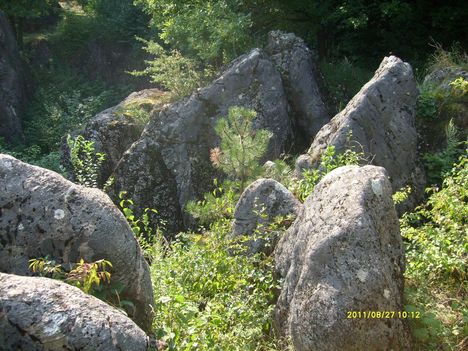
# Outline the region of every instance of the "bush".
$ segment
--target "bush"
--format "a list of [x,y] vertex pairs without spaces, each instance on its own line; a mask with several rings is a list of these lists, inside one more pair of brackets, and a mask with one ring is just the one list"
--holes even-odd
[[433,185],[441,185],[443,179],[451,170],[462,152],[462,148],[460,147],[463,143],[459,141],[457,130],[452,121],[450,121],[446,128],[446,147],[439,151],[431,153],[425,153],[423,156],[423,161],[426,173],[427,183]]
[[66,67],[55,66],[47,70],[39,71],[34,78],[39,83],[31,103],[26,110],[24,123],[26,139],[30,145],[38,145],[44,154],[58,149],[61,139],[64,135],[80,128],[94,115],[119,101],[126,92],[126,88],[114,89],[109,89],[106,85],[99,81],[90,82],[81,75]]
[[407,277],[423,276],[425,281],[430,282],[436,279],[455,279],[461,282],[466,278],[467,268],[468,237],[466,231],[466,220],[468,216],[468,207],[466,203],[468,199],[468,161],[466,152],[458,164],[454,167],[450,175],[444,179],[442,190],[428,189],[430,196],[426,204],[419,207],[413,213],[405,214],[402,220],[402,233],[408,243],[407,248],[407,256],[408,260]]
[[[311,194],[314,188],[325,175],[335,169],[347,165],[358,165],[366,161],[365,157],[363,152],[358,152],[348,149],[341,154],[337,154],[334,146],[328,146],[321,156],[319,165],[317,169],[306,170],[303,172],[302,179],[292,183],[289,190],[302,202]],[[348,138],[351,139],[351,134]]]
[[442,189],[428,189],[430,196],[427,203],[417,208],[415,212],[405,214],[401,220],[401,231],[405,240],[407,264],[406,274],[406,298],[410,308],[419,309],[423,319],[411,321],[413,333],[421,348],[434,350],[438,349],[463,350],[464,346],[463,335],[467,335],[468,306],[464,297],[468,293],[466,284],[468,261],[468,235],[466,221],[468,217],[468,165],[467,152],[444,180]]
[[136,0],[135,3],[142,5],[146,12],[152,16],[152,23],[160,32],[160,38],[173,49],[180,50],[183,55],[195,60],[200,63],[211,65],[218,67],[244,52],[251,42],[249,31],[251,25],[250,14],[242,12],[237,1],[216,0],[200,1],[142,0]]
[[274,349],[274,340],[268,336],[271,326],[274,293],[277,285],[272,276],[272,259],[265,259],[260,256],[230,255],[229,252],[233,247],[226,237],[230,230],[230,220],[222,220],[212,225],[210,231],[200,234],[182,234],[168,248],[160,247],[151,267],[151,271],[156,304],[155,309],[154,328],[157,338],[166,341],[170,350],[249,350]]
[[153,41],[147,41],[141,38],[139,39],[146,45],[143,50],[156,57],[152,60],[147,60],[147,68],[142,71],[133,71],[132,74],[136,76],[149,76],[152,82],[158,84],[172,93],[173,99],[184,97],[192,93],[196,88],[200,86],[212,76],[211,68],[201,69],[195,60],[182,56],[179,51],[175,50],[168,52],[160,45]]
[[244,190],[247,181],[253,179],[262,172],[262,168],[259,162],[267,150],[269,141],[272,135],[271,131],[263,130],[253,130],[253,122],[256,117],[256,112],[247,108],[234,106],[229,109],[228,116],[218,120],[215,128],[217,133],[221,139],[221,146],[211,150],[211,160],[214,166],[224,171],[232,181],[239,181],[240,193]]
[[97,188],[99,175],[102,164],[104,162],[106,155],[102,153],[95,152],[94,146],[94,142],[86,140],[83,136],[80,135],[73,139],[68,134],[67,139],[70,155],[70,162],[73,168],[73,179],[79,184],[84,186]]

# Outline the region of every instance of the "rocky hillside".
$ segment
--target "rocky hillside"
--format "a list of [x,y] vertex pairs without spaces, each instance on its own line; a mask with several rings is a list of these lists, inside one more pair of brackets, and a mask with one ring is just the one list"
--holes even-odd
[[[468,184],[466,142],[468,94],[466,54],[439,51],[435,62],[422,80],[418,76],[419,70],[395,54],[381,56],[364,80],[333,82],[343,66],[335,62],[335,74],[321,74],[327,66],[309,42],[290,32],[272,29],[254,49],[244,32],[253,17],[241,16],[251,4],[235,9],[220,0],[207,9],[172,2],[128,1],[107,2],[95,1],[57,3],[53,28],[44,18],[47,6],[34,9],[40,18],[25,27],[20,20],[34,17],[8,3],[0,13],[0,169],[0,350],[446,350],[465,350],[468,346],[466,319]],[[174,16],[161,27],[165,43],[142,39],[148,53],[156,55],[137,76],[149,75],[153,84],[136,79],[133,86],[124,86],[123,72],[142,64],[141,56],[131,54],[136,42],[128,33],[133,26],[169,15]],[[193,8],[211,20],[210,39],[222,38],[217,46],[207,38],[202,48]],[[221,12],[234,37],[224,37],[216,23]],[[77,55],[62,72],[58,67],[71,52]],[[89,40],[90,33],[100,33],[94,21],[102,22],[102,35]],[[40,57],[36,43],[47,46],[47,55]],[[183,41],[189,27],[197,41]],[[64,44],[69,36],[77,39],[75,47]],[[148,39],[149,33],[136,26],[133,30]],[[88,79],[103,71],[103,82]],[[123,42],[112,43],[118,34]],[[77,27],[87,39],[77,36]]]

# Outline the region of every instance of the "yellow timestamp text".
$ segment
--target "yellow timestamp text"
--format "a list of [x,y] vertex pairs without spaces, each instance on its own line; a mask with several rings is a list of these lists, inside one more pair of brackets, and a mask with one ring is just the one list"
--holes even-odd
[[347,319],[417,319],[421,318],[421,313],[418,311],[347,311]]

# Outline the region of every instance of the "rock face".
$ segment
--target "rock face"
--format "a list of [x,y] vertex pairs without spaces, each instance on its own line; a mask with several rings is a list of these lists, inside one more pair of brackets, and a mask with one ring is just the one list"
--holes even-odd
[[[184,213],[183,219],[177,217],[177,213],[181,214],[189,200],[199,198],[212,188],[212,179],[219,176],[211,164],[209,157],[210,149],[219,145],[219,139],[215,132],[214,127],[219,118],[227,115],[229,107],[237,105],[254,109],[258,113],[253,128],[270,130],[272,134],[266,158],[274,159],[292,146],[293,141],[304,133],[309,141],[317,129],[326,122],[326,114],[314,76],[317,72],[313,62],[311,53],[301,40],[292,35],[276,34],[268,49],[271,57],[263,50],[255,49],[233,61],[229,67],[213,82],[184,99],[153,115],[140,138],[128,151],[115,170],[115,179],[114,194],[126,189],[139,207],[136,213],[141,213],[144,208],[150,207],[166,213],[163,217],[170,227],[178,228],[181,222],[185,226],[192,224],[192,219]],[[158,159],[157,167],[163,173],[167,167],[172,176],[162,183],[158,181],[156,188],[153,181],[143,181],[149,174],[146,169],[150,159]],[[178,202],[174,203],[167,203],[174,192],[173,185],[175,181]],[[133,185],[130,179],[140,179],[139,185]],[[134,187],[138,188],[137,193],[131,193]],[[161,157],[164,164],[158,163]],[[170,209],[164,208],[169,204]]]
[[[318,69],[314,55],[301,38],[296,37],[293,33],[285,33],[278,31],[271,31],[268,37],[268,43],[266,50],[271,56],[281,74],[289,103],[292,110],[291,115],[297,131],[296,139],[303,139],[303,142],[310,143],[322,126],[329,122],[330,116],[328,111],[324,102],[324,94],[321,82],[321,75]],[[295,142],[302,143],[299,140]]]
[[280,183],[272,179],[258,179],[246,188],[242,194],[235,208],[233,227],[231,237],[235,237],[243,235],[250,236],[258,236],[258,238],[254,238],[246,243],[248,248],[247,253],[252,254],[259,252],[264,252],[268,254],[272,252],[276,243],[278,237],[278,233],[269,229],[268,225],[274,222],[275,217],[282,216],[296,216],[301,206],[300,202]]
[[409,350],[410,346],[405,319],[347,319],[347,311],[402,311],[404,256],[397,215],[391,198],[392,190],[384,168],[372,166],[348,166],[336,169],[324,177],[307,199],[296,220],[279,242],[275,251],[275,262],[278,273],[284,280],[280,296],[275,309],[275,317],[278,329],[283,335],[291,337],[295,350],[299,351],[324,350]]
[[[227,70],[210,85],[196,92],[189,97],[172,105],[153,117],[146,127],[141,137],[131,148],[128,156],[118,165],[115,175],[121,174],[125,177],[136,178],[131,169],[147,178],[150,174],[140,171],[146,166],[140,162],[154,157],[140,153],[159,153],[166,167],[170,170],[172,177],[167,182],[176,182],[178,199],[177,204],[180,214],[188,200],[202,196],[204,192],[210,189],[212,177],[215,172],[209,161],[209,150],[218,144],[218,140],[214,128],[217,120],[222,116],[226,116],[230,106],[238,105],[252,108],[257,111],[257,118],[254,122],[255,128],[269,130],[274,134],[269,145],[268,155],[274,158],[284,151],[293,134],[291,125],[287,112],[287,100],[282,86],[281,77],[268,57],[263,51],[257,49],[235,60]],[[167,203],[162,199],[158,199],[161,188],[155,193],[153,182],[148,182],[145,188],[141,188],[141,193],[152,194],[150,204],[135,196],[137,204],[142,208],[155,206],[160,212]],[[120,186],[121,178],[116,176],[116,184],[119,190],[130,190]],[[169,222],[175,220],[172,215],[165,219]],[[166,184],[167,192],[171,192],[170,184]]]
[[133,199],[135,204],[135,213],[137,217],[141,216],[145,208],[157,209],[158,213],[149,212],[148,214],[152,224],[164,225],[164,231],[170,234],[178,233],[183,227],[183,223],[181,210],[178,200],[177,185],[173,175],[167,167],[161,154],[157,144],[153,143],[151,139],[144,139],[135,143],[123,156],[116,168],[113,174],[114,181],[108,192],[116,204],[119,200],[119,192],[126,191],[129,198]]
[[[168,94],[157,89],[148,89],[132,93],[124,100],[116,106],[110,108],[103,111],[92,118],[81,131],[75,131],[74,135],[80,134],[86,139],[94,142],[95,151],[107,154],[104,162],[99,175],[99,184],[101,185],[107,180],[114,170],[125,152],[140,136],[147,121],[145,117],[149,115],[153,110],[155,113],[160,111],[167,99]],[[70,164],[68,147],[65,137],[62,144],[62,162],[71,175],[72,180],[74,178],[72,168]]]
[[4,137],[8,142],[17,142],[23,139],[21,124],[21,117],[26,99],[26,86],[21,61],[13,31],[4,13],[0,9],[0,137]]
[[[423,195],[424,182],[424,174],[418,166],[417,137],[415,126],[415,107],[418,93],[411,66],[394,56],[385,58],[373,77],[349,103],[343,111],[338,114],[326,125],[317,134],[306,156],[301,157],[299,162],[296,166],[296,172],[317,165],[321,155],[326,148],[331,145],[336,147],[338,153],[350,147],[364,152],[372,164],[384,167],[389,174],[394,192],[407,185],[411,185],[413,190],[408,201],[404,207],[410,208],[416,205]],[[351,142],[347,141],[350,132],[352,133]]]
[[153,300],[152,288],[148,266],[143,258],[138,244],[128,224],[120,212],[106,195],[100,190],[82,187],[68,181],[54,172],[26,164],[7,155],[0,155],[0,272],[29,275],[28,260],[47,256],[59,263],[77,263],[82,257],[87,263],[101,259],[109,260],[113,265],[112,281],[121,283],[124,288],[121,298],[131,300],[135,305],[135,311],[129,311],[133,319],[145,330],[149,330],[152,319],[151,307]]
[[121,312],[92,296],[86,294],[77,288],[62,282],[46,278],[32,277],[24,277],[8,274],[0,273],[0,344],[4,350],[87,350],[92,351],[103,350],[147,350],[149,342],[145,333],[132,321]]

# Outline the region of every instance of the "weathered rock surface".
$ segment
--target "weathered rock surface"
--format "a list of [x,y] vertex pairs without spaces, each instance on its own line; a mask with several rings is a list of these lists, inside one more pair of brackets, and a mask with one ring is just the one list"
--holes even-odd
[[130,350],[147,350],[149,342],[145,333],[132,321],[121,312],[98,299],[84,293],[77,288],[62,282],[46,278],[34,277],[25,277],[0,273],[0,343],[2,350],[87,350],[91,351]]
[[[127,98],[117,105],[101,112],[89,120],[86,124],[83,130],[74,132],[73,136],[80,134],[86,139],[94,142],[94,147],[97,152],[106,153],[106,158],[100,171],[98,184],[102,185],[107,180],[114,170],[125,152],[140,136],[147,121],[144,115],[149,115],[152,111],[155,113],[159,112],[167,101],[168,94],[157,89],[147,89],[130,94]],[[62,143],[62,162],[71,175],[72,180],[74,178],[72,169],[69,158],[69,150],[65,137]]]
[[23,139],[21,124],[21,117],[26,99],[27,92],[22,65],[13,30],[4,13],[0,9],[0,136],[11,142],[17,142]]
[[279,216],[296,216],[301,206],[300,202],[280,183],[272,179],[258,179],[246,188],[242,194],[235,208],[233,227],[231,237],[246,236],[252,236],[252,240],[247,241],[245,244],[248,248],[246,253],[253,254],[259,252],[264,252],[268,254],[272,252],[277,241],[279,233],[270,229],[269,225],[273,223],[275,218]]
[[65,179],[54,172],[24,163],[12,157],[0,154],[0,272],[29,275],[28,260],[47,256],[59,263],[76,263],[82,258],[88,262],[103,259],[109,260],[113,265],[112,280],[121,283],[125,289],[121,295],[122,299],[134,301],[136,311],[129,311],[132,317],[143,329],[148,330],[152,321],[151,307],[153,299],[149,268],[142,255],[138,244],[126,220],[104,192],[98,190],[79,186]]
[[164,225],[160,227],[168,234],[174,234],[183,229],[182,213],[179,204],[177,185],[173,175],[167,167],[161,154],[158,145],[154,143],[151,139],[143,139],[133,144],[129,150],[125,153],[116,168],[113,174],[114,180],[108,191],[110,197],[117,203],[119,200],[119,194],[122,190],[127,192],[127,197],[134,200],[135,207],[134,210],[137,217],[141,216],[145,208],[156,209],[158,213],[148,212],[150,220],[153,225]]
[[[142,176],[149,177],[148,173],[142,171],[146,166],[142,162],[154,157],[140,153],[156,152],[160,154],[164,163],[172,175],[166,182],[172,183],[174,179],[177,185],[178,202],[174,204],[181,211],[189,200],[203,195],[210,187],[215,171],[209,160],[209,151],[219,142],[214,129],[217,119],[227,115],[229,107],[236,105],[252,108],[257,111],[257,117],[254,123],[256,129],[267,129],[274,133],[269,145],[268,156],[275,158],[283,152],[293,133],[287,111],[287,102],[282,85],[281,78],[274,65],[263,51],[256,49],[251,52],[236,59],[225,72],[208,86],[196,92],[189,97],[171,105],[158,114],[154,114],[140,138],[129,151],[129,155],[118,166],[116,172],[116,185],[119,190],[128,190],[141,208],[152,207],[161,211],[168,203],[158,197],[162,187],[155,191],[153,182],[148,182],[145,188],[141,188],[141,194],[153,194],[142,199],[120,184],[124,182],[119,175],[136,179],[140,176],[131,173],[132,169]],[[169,192],[170,184],[166,184],[164,193]],[[169,223],[175,219],[172,215],[166,219]],[[150,204],[144,199],[151,199]],[[189,221],[186,216],[185,223]]]
[[[283,152],[300,143],[308,145],[315,132],[328,120],[317,78],[319,74],[311,52],[300,39],[291,34],[277,33],[272,35],[267,51],[255,49],[233,61],[221,75],[210,84],[187,97],[159,111],[153,110],[151,119],[140,137],[120,160],[114,172],[115,183],[112,192],[112,198],[117,201],[117,194],[124,189],[135,202],[137,216],[146,208],[156,208],[172,231],[193,224],[193,219],[186,214],[180,217],[188,201],[202,197],[204,193],[212,189],[212,179],[221,175],[211,166],[209,150],[219,145],[219,139],[213,128],[219,118],[227,115],[229,107],[237,105],[254,109],[258,113],[253,128],[269,130],[273,133],[265,159],[275,159]],[[113,166],[124,148],[122,144],[115,156],[111,156]],[[145,177],[151,177],[149,168],[157,169],[155,178],[145,182]],[[170,202],[175,190],[177,199],[175,203]],[[90,125],[90,129],[99,130],[99,126]],[[105,133],[101,132],[102,137],[107,138]],[[167,177],[166,168],[171,173]],[[156,162],[149,166],[152,159]]]
[[275,309],[275,317],[278,329],[283,335],[291,337],[295,350],[299,351],[326,350],[410,350],[409,336],[404,319],[347,319],[347,311],[402,311],[404,255],[398,220],[391,196],[392,191],[385,169],[373,166],[348,166],[336,169],[324,177],[305,202],[296,220],[280,240],[275,251],[275,262],[277,271],[284,280],[280,296]]
[[[301,173],[302,169],[316,166],[324,150],[331,145],[335,146],[337,152],[341,152],[350,147],[363,151],[368,158],[375,165],[384,167],[389,174],[394,192],[407,185],[411,186],[413,191],[403,208],[410,208],[415,206],[422,198],[425,181],[423,171],[418,167],[417,134],[415,127],[415,107],[418,93],[411,66],[394,56],[385,58],[373,77],[348,104],[345,109],[338,114],[326,125],[317,134],[308,152],[308,156],[299,158],[301,164],[296,165],[296,172]],[[348,136],[352,132],[351,140],[349,143]]]
[[290,114],[297,131],[295,143],[310,143],[322,126],[329,122],[330,116],[325,104],[324,99],[323,84],[321,84],[321,76],[313,52],[307,47],[302,39],[297,37],[291,33],[286,33],[279,31],[271,31],[268,37],[268,43],[266,50],[272,58],[281,74],[289,103],[292,110]]

